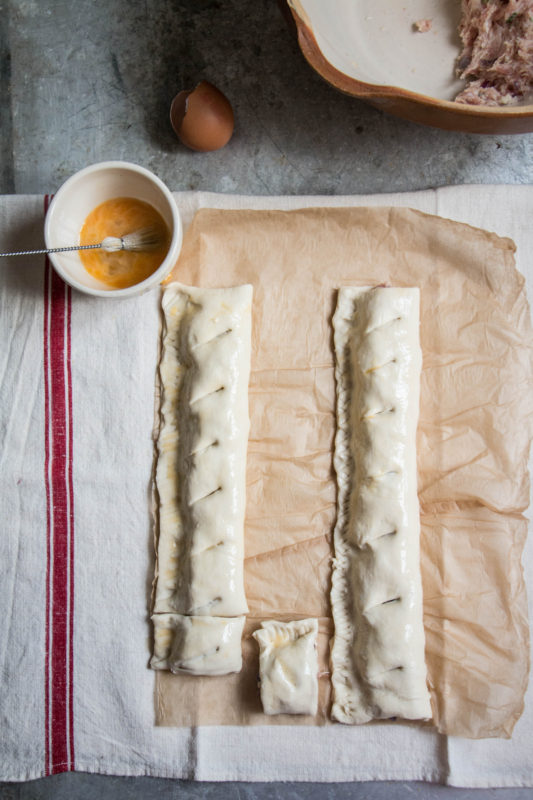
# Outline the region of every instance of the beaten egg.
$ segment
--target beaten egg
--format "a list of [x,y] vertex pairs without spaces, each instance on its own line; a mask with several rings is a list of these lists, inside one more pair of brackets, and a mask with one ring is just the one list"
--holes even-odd
[[120,289],[135,285],[143,281],[156,271],[168,253],[171,237],[167,226],[161,215],[149,203],[130,197],[120,197],[107,200],[92,210],[85,220],[80,235],[80,245],[100,243],[108,236],[120,237],[147,227],[155,228],[161,243],[149,250],[108,252],[104,250],[80,250],[79,254],[84,267],[91,275],[111,288]]

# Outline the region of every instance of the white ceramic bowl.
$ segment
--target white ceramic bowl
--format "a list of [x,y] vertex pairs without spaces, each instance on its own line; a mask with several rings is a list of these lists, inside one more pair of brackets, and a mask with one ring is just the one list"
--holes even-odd
[[47,248],[63,247],[79,243],[80,232],[87,216],[99,204],[116,197],[132,197],[151,204],[161,215],[171,232],[171,241],[167,255],[157,270],[143,281],[133,286],[121,289],[110,288],[89,274],[84,267],[77,251],[66,253],[50,254],[50,260],[61,277],[74,288],[91,295],[102,297],[124,298],[139,294],[157,285],[165,278],[176,263],[182,244],[182,223],[176,203],[171,193],[161,180],[148,170],[132,163],[117,161],[110,161],[91,165],[74,174],[60,188],[51,201],[46,217],[44,233]]

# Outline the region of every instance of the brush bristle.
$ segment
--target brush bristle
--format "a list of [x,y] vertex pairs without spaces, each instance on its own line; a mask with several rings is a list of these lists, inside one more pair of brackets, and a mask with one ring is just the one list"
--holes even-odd
[[133,251],[153,249],[161,243],[160,236],[156,228],[148,227],[125,235],[122,239],[124,249]]
[[120,237],[106,237],[101,244],[102,248],[108,252],[113,252],[121,250],[138,251],[154,249],[161,244],[161,238],[159,233],[155,227],[147,227]]

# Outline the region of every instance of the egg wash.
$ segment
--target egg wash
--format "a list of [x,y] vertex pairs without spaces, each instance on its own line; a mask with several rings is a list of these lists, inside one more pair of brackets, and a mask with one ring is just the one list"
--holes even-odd
[[145,251],[125,251],[108,252],[104,250],[88,250],[78,251],[85,268],[91,275],[111,288],[118,289],[129,287],[144,281],[160,266],[168,252],[170,244],[170,232],[162,217],[150,204],[132,197],[118,197],[105,201],[92,210],[85,220],[80,235],[80,245],[98,243],[109,236],[120,237],[147,227],[155,228],[161,243],[155,247]]

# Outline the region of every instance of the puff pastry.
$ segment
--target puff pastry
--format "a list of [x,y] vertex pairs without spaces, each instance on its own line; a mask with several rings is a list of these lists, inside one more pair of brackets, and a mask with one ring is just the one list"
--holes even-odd
[[416,431],[418,418],[421,353],[419,342],[419,289],[408,288],[341,288],[333,323],[336,360],[337,416],[334,462],[338,484],[338,513],[334,536],[335,554],[331,596],[335,630],[332,652],[333,718],[344,723],[362,723],[375,718],[403,717],[409,719],[430,718],[431,712],[426,677],[419,549],[419,511],[417,494]]
[[151,661],[152,669],[168,669],[174,673],[184,672],[189,674],[215,676],[241,671],[242,665],[241,639],[245,620],[244,616],[229,618],[206,616],[187,616],[175,614],[159,614],[152,617],[154,625],[154,654]]
[[243,572],[246,454],[249,428],[248,389],[250,367],[252,287],[247,285],[228,289],[201,289],[172,283],[164,292],[162,303],[164,318],[162,354],[160,365],[161,403],[161,424],[157,444],[158,456],[155,479],[159,502],[159,531],[154,614],[178,614],[192,617],[209,616],[214,618],[240,616],[248,611],[244,592]]
[[285,623],[274,621],[262,621],[262,627],[252,634],[258,643],[260,650],[260,658],[259,662],[261,698],[264,712],[269,715],[281,713],[315,715],[317,711],[318,699],[318,662],[316,645],[318,630],[318,621],[313,618]]

